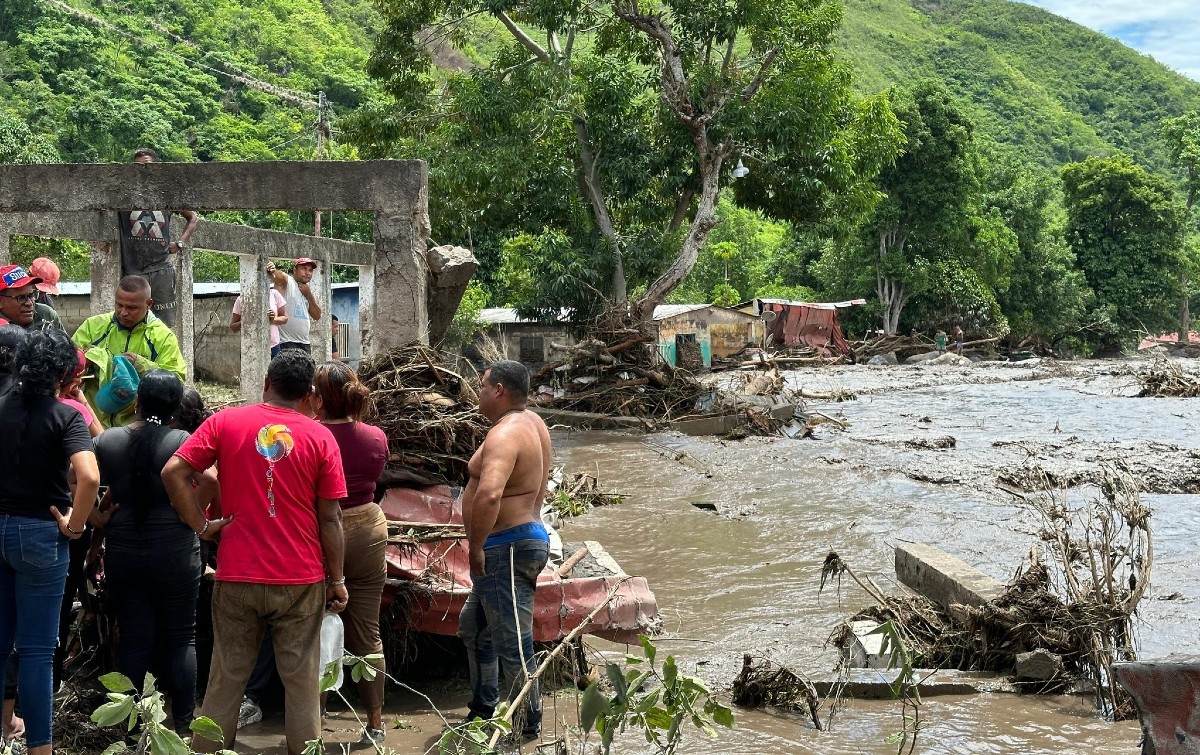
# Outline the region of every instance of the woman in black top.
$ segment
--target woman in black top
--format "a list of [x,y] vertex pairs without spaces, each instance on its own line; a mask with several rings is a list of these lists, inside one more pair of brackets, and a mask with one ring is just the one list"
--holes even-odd
[[[114,508],[107,525],[105,564],[107,585],[119,626],[118,667],[140,691],[146,674],[152,667],[161,671],[161,687],[170,695],[176,731],[186,733],[193,718],[196,679],[195,612],[201,573],[200,549],[197,535],[176,514],[176,506],[196,506],[195,501],[171,502],[159,476],[166,463],[187,438],[189,433],[167,426],[179,406],[184,386],[173,373],[156,369],[140,378],[136,409],[138,420],[127,426],[110,429],[94,440],[103,483],[110,486]],[[212,495],[208,480],[196,490],[198,495]]]
[[[6,668],[14,646],[21,659],[18,682],[20,705],[25,722],[26,741],[30,755],[50,755],[52,738],[52,661],[58,638],[59,613],[68,563],[68,540],[81,536],[96,498],[99,478],[89,433],[79,412],[59,402],[56,397],[62,382],[70,378],[77,364],[75,346],[62,330],[50,329],[31,334],[16,352],[17,386],[0,396],[0,454],[11,473],[0,476],[0,668]],[[73,495],[68,484],[68,470],[75,471],[76,487]]]

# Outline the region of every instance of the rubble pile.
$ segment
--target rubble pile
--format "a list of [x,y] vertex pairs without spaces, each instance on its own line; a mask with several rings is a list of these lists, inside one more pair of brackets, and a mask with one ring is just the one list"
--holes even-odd
[[711,392],[691,372],[665,364],[652,342],[654,337],[645,327],[625,318],[610,315],[597,322],[586,339],[570,347],[556,347],[566,357],[548,363],[532,376],[533,402],[543,407],[611,415],[671,419],[694,411],[697,400]]
[[550,472],[543,508],[548,508],[557,518],[562,519],[579,516],[588,512],[591,508],[623,503],[624,494],[605,492],[600,489],[597,477],[583,472],[577,472],[565,478],[563,467],[556,467]]
[[468,479],[467,464],[487,433],[488,422],[476,409],[478,397],[473,381],[446,367],[455,358],[421,344],[411,344],[384,352],[364,363],[359,372],[360,379],[372,390],[372,413],[368,420],[380,427],[388,437],[390,457],[380,482],[387,484],[430,484],[443,483],[453,486],[465,485]]

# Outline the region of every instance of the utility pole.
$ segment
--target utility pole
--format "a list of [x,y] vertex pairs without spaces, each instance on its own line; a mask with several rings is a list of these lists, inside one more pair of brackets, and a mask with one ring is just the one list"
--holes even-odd
[[[324,149],[326,140],[331,137],[330,130],[328,100],[324,91],[320,91],[318,95],[318,120],[316,126],[316,161],[324,160]],[[319,209],[314,212],[314,235],[319,238],[322,234],[322,213]]]

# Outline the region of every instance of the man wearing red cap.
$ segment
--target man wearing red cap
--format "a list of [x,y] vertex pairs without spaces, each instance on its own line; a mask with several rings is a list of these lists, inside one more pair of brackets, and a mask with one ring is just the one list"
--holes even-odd
[[280,337],[280,351],[295,349],[311,354],[311,343],[310,332],[312,322],[320,320],[322,311],[309,285],[317,265],[317,261],[304,257],[295,259],[293,275],[289,275],[272,264],[268,265],[267,269],[277,290],[283,295],[286,302],[287,323],[279,325]]
[[31,276],[21,267],[17,265],[0,266],[0,317],[29,331],[48,326],[62,327],[58,315],[51,307],[36,302],[37,293],[36,284],[41,283],[41,278]]

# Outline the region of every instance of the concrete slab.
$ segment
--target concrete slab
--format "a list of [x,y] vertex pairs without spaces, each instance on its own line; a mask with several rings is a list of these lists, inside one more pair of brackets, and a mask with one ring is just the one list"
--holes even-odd
[[627,431],[648,432],[658,430],[653,421],[635,417],[612,416],[604,414],[538,407],[531,408],[537,414],[549,425],[558,424],[580,429],[621,430]]
[[1142,752],[1158,755],[1200,755],[1200,655],[1173,655],[1162,659],[1117,663],[1112,665],[1112,672],[1117,682],[1129,692],[1138,708],[1145,739]]
[[921,544],[907,543],[895,547],[895,570],[900,582],[937,604],[947,608],[953,604],[981,606],[998,597],[1004,592],[1004,585],[959,559],[935,547]]
[[[979,672],[967,672],[951,670],[915,670],[919,692],[922,697],[945,695],[964,695],[984,693],[1017,693],[1018,689],[1006,679],[994,674]],[[893,699],[890,685],[894,683],[899,674],[899,670],[869,669],[850,669],[844,679],[846,685],[842,691],[843,696],[859,699]],[[812,680],[818,695],[825,697],[835,690],[842,680],[835,677]]]
[[849,666],[856,669],[887,669],[891,661],[891,655],[882,653],[884,638],[882,634],[871,634],[880,626],[879,622],[868,620],[850,622],[850,628],[853,635],[853,640],[849,650]]

